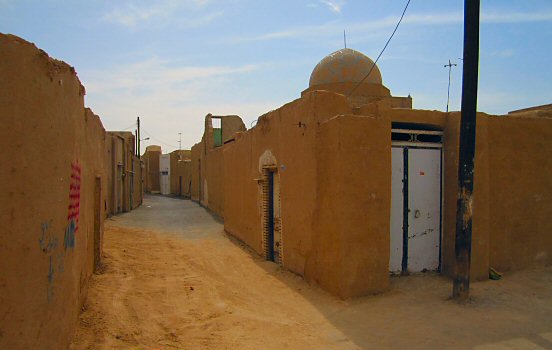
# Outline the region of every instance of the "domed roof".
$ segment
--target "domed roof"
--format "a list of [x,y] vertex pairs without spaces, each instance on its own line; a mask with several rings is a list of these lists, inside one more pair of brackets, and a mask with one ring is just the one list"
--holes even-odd
[[323,84],[350,82],[357,83],[361,81],[368,73],[372,69],[370,75],[362,83],[382,84],[382,78],[379,69],[369,57],[357,51],[347,48],[337,51],[327,56],[319,62],[312,72],[309,85],[310,87]]

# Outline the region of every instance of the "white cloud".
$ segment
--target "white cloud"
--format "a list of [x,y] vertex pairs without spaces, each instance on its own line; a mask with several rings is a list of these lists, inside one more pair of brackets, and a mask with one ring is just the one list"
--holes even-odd
[[223,12],[219,10],[208,12],[204,12],[206,5],[210,2],[207,0],[164,0],[155,2],[153,5],[139,5],[133,2],[127,2],[121,6],[115,8],[102,17],[103,20],[124,26],[128,28],[134,28],[141,24],[154,22],[167,24],[177,22],[186,26],[191,27],[206,25],[218,17],[222,16]]
[[[321,25],[294,27],[249,37],[233,38],[228,41],[233,42],[264,41],[284,38],[307,39],[317,39],[329,35],[334,35],[341,32],[344,25],[342,21],[332,21]],[[481,18],[481,23],[486,24],[505,24],[539,22],[547,22],[552,21],[552,12],[540,12],[536,13],[482,13]],[[422,14],[407,14],[403,20],[403,26],[433,26],[459,24],[463,22],[463,13],[459,12],[450,12],[446,13]],[[369,33],[370,35],[389,36],[388,32],[384,30],[393,28],[399,19],[396,15],[380,19],[371,21],[351,23],[347,24],[347,33]]]
[[332,0],[320,0],[320,2],[327,6],[330,10],[338,14],[341,14],[342,7],[345,5],[344,1]]
[[482,13],[481,18],[481,23],[518,23],[541,22],[545,22],[552,21],[552,12],[538,12],[536,13]]
[[236,67],[220,66],[180,66],[172,62],[156,58],[152,58],[147,60],[128,65],[124,67],[119,67],[111,71],[97,71],[91,72],[90,76],[94,77],[87,85],[87,91],[92,93],[120,89],[145,89],[161,87],[168,87],[174,84],[180,84],[201,79],[207,79],[219,76],[225,76],[230,74],[250,72],[260,69],[263,65],[244,65]]
[[220,114],[238,114],[244,119],[244,123],[249,127],[252,121],[264,113],[281,105],[286,101],[265,101],[257,99],[252,104],[242,97],[248,93],[248,87],[237,86],[235,78],[240,75],[268,68],[271,64],[250,64],[238,66],[188,66],[157,58],[153,58],[122,67],[114,67],[105,71],[91,70],[78,72],[86,88],[86,102],[96,114],[100,115],[105,128],[109,130],[122,129],[132,124],[139,115],[144,129],[156,138],[150,140],[148,144],[161,144],[164,152],[173,150],[177,144],[178,133],[182,132],[182,146],[187,149],[200,140],[203,130],[203,118],[207,113]]

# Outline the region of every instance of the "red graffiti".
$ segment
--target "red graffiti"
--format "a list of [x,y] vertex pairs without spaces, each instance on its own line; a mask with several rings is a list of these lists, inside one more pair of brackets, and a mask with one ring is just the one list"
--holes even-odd
[[74,221],[74,233],[76,233],[78,229],[79,216],[80,202],[80,193],[81,171],[81,166],[76,162],[71,163],[70,189],[69,196],[69,202],[67,219],[69,222]]

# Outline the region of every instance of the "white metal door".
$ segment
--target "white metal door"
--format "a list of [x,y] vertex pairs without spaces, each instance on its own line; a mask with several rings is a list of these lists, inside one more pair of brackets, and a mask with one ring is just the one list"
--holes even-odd
[[[401,272],[403,268],[403,247],[407,247],[408,254],[405,258],[406,268],[409,272],[419,272],[425,270],[438,270],[440,259],[441,211],[441,149],[397,147],[392,147],[392,180],[390,236],[390,252],[389,271],[396,273]],[[408,205],[405,209],[405,199]]]
[[403,213],[404,197],[403,193],[404,163],[404,148],[400,147],[392,147],[392,183],[391,206],[390,241],[390,254],[389,269],[391,272],[400,273],[402,269],[403,241]]
[[168,154],[162,154],[160,157],[159,163],[160,173],[160,188],[161,194],[165,195],[169,195],[170,193],[170,155]]
[[165,195],[169,195],[170,193],[170,179],[169,175],[164,174],[164,171],[160,176],[160,180],[161,194]]
[[408,156],[408,242],[408,271],[417,272],[424,270],[437,270],[439,266],[441,207],[441,149],[408,149]]

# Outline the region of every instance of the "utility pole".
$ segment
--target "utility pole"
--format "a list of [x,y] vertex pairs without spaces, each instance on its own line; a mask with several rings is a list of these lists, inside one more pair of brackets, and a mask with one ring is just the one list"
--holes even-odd
[[447,100],[446,112],[449,112],[450,91],[451,75],[451,70],[453,66],[457,66],[457,64],[452,64],[449,58],[449,62],[446,66],[445,64],[444,67],[448,67],[449,69],[448,81]]
[[476,132],[476,120],[478,77],[479,43],[480,0],[465,0],[464,7],[464,59],[463,72],[459,151],[458,190],[456,225],[455,250],[456,264],[453,285],[453,298],[459,301],[466,301],[469,297],[471,255],[473,187]]
[[179,146],[178,159],[179,163],[182,159],[181,152],[181,132],[177,133],[179,134]]
[[138,150],[138,142],[139,138],[137,129],[135,129],[135,155],[139,157]]
[[141,156],[140,143],[140,119],[141,118],[137,117],[137,141],[137,150],[138,154],[136,155],[139,157]]

